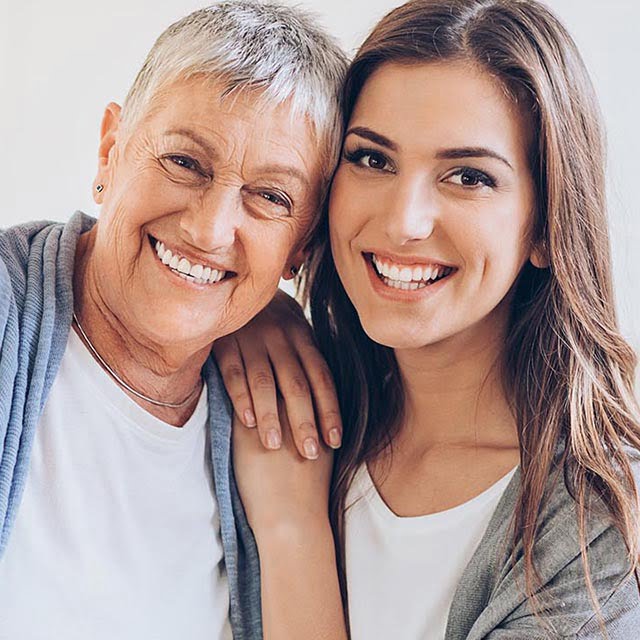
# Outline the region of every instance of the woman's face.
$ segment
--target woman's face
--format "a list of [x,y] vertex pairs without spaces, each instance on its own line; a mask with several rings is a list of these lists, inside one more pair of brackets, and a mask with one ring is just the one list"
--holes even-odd
[[91,256],[99,298],[122,324],[139,339],[163,346],[181,342],[199,348],[245,324],[272,298],[282,274],[301,259],[296,250],[318,210],[322,180],[320,153],[311,129],[304,118],[292,118],[289,106],[267,107],[255,104],[255,96],[248,93],[221,99],[222,87],[199,80],[176,84],[158,95],[131,132],[126,130],[116,105],[110,105],[104,119],[97,181],[105,190],[95,196],[102,208]]
[[343,155],[333,183],[330,201],[331,246],[338,273],[368,335],[378,343],[399,349],[424,347],[461,335],[476,341],[499,337],[508,314],[508,292],[532,251],[530,240],[534,212],[534,187],[528,161],[530,134],[527,123],[498,82],[475,66],[458,62],[408,65],[388,64],[376,70],[362,89],[346,132]]

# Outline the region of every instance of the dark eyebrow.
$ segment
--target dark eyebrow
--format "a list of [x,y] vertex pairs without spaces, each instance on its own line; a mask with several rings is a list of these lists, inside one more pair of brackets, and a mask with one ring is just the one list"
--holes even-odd
[[439,150],[436,154],[436,159],[453,159],[476,158],[489,157],[500,161],[513,170],[512,165],[501,155],[490,149],[482,147],[465,147],[461,148],[455,148]]
[[[436,159],[455,159],[474,158],[489,157],[499,160],[513,170],[513,168],[506,158],[491,149],[483,147],[461,147],[441,150],[437,152]],[[398,152],[398,146],[388,138],[366,127],[353,127],[346,132],[345,137],[351,134],[359,136],[395,152]]]
[[345,139],[348,135],[353,134],[368,140],[374,143],[387,148],[394,152],[398,152],[398,146],[388,138],[366,127],[352,127],[345,133]]

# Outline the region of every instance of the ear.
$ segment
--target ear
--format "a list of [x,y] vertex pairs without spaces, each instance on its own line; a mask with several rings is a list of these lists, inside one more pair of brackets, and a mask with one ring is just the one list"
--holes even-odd
[[545,240],[541,240],[538,244],[534,246],[529,259],[533,266],[539,269],[547,269],[550,265],[550,261],[546,244]]
[[[285,266],[282,276],[283,280],[291,280],[295,277],[306,257],[306,250],[301,249],[290,255]],[[297,273],[292,273],[292,267],[295,267]]]
[[[121,107],[117,104],[112,102],[107,105],[102,119],[100,135],[100,142],[98,150],[98,171],[93,186],[93,196],[96,204],[101,204],[104,196],[105,191],[108,187],[110,174],[112,169],[116,139],[116,136],[120,126]],[[97,190],[98,185],[102,185],[103,189]]]

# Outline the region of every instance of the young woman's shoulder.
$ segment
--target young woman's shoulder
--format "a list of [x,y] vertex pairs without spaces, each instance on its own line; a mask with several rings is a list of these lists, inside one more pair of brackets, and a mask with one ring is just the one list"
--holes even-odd
[[[452,606],[446,640],[462,636],[470,640],[501,638],[549,638],[549,631],[544,629],[534,611],[534,604],[524,591],[524,557],[521,545],[510,555],[511,518],[518,498],[520,478],[519,472],[513,479],[497,508],[486,534],[461,580],[454,602],[465,603],[464,607]],[[601,638],[599,624],[586,585],[577,515],[576,502],[560,473],[550,484],[549,498],[538,524],[534,555],[541,586],[549,598],[544,619],[553,623],[555,637],[585,640]],[[610,640],[634,638],[629,629],[640,629],[640,596],[634,575],[629,575],[629,560],[624,540],[601,505],[588,512],[584,542],[587,548],[590,571],[594,589]],[[637,483],[640,488],[640,453],[631,449],[628,454]]]

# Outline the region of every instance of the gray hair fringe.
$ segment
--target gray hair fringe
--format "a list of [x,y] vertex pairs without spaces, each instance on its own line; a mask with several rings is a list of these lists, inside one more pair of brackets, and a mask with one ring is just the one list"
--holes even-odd
[[272,105],[291,100],[292,117],[303,116],[309,118],[328,164],[329,179],[339,155],[342,133],[341,92],[348,61],[340,47],[317,25],[313,17],[299,9],[274,3],[254,0],[226,0],[196,11],[173,24],[162,33],[150,51],[128,94],[123,107],[123,123],[129,127],[138,120],[159,90],[174,82],[200,76],[222,82],[225,96],[248,89],[257,90],[258,99]]

